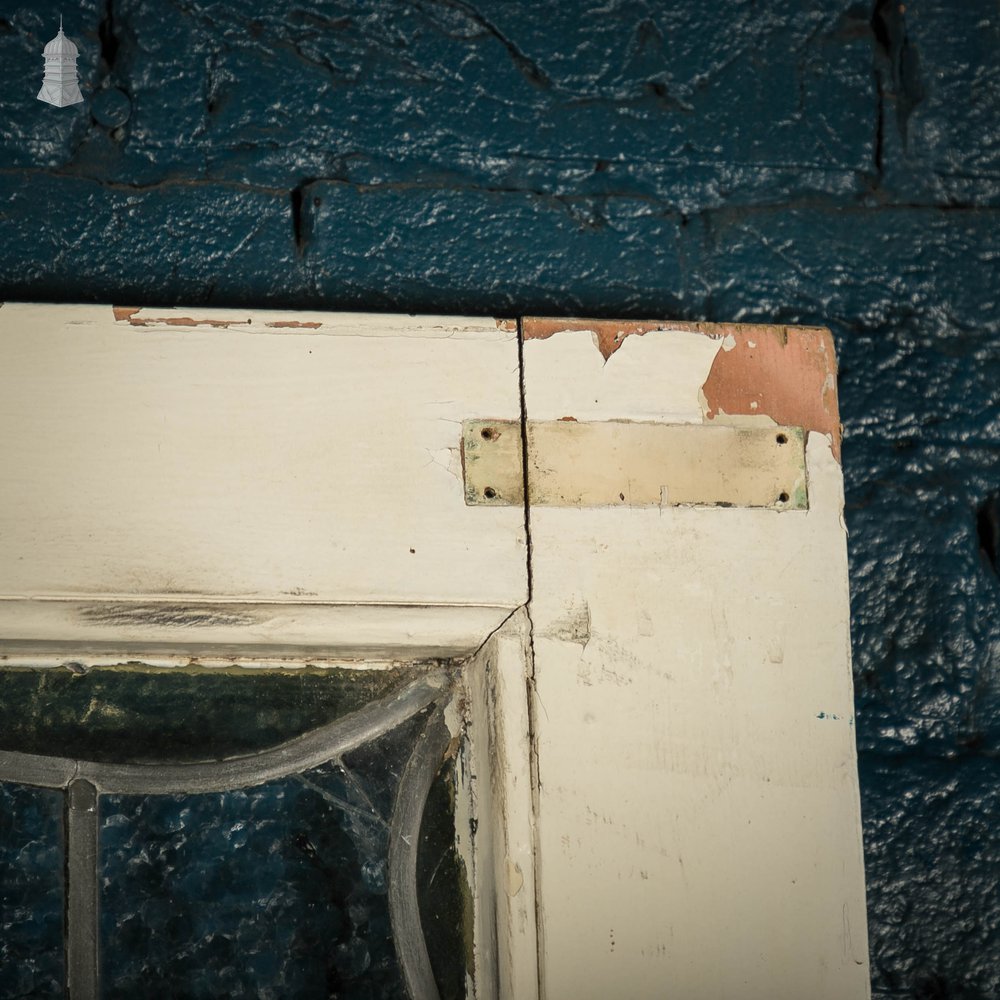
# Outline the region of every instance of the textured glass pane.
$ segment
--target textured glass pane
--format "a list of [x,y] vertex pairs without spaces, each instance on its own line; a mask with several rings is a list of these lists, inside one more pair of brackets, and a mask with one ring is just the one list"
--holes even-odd
[[266,670],[239,668],[211,670],[127,665],[116,668],[98,668],[79,672],[65,668],[0,670],[0,749],[114,762],[203,760],[241,754],[274,745],[339,717],[389,693],[411,675],[402,670],[364,670],[329,668]]
[[60,792],[0,782],[0,998],[64,997],[64,947],[63,942],[64,876],[63,823],[64,797]]
[[215,794],[102,797],[100,826],[102,995],[107,999],[143,996],[282,998],[403,998],[405,993],[393,946],[386,883],[389,818],[399,777],[426,719],[424,714],[342,760],[254,788]]
[[456,780],[454,762],[449,760],[440,770],[428,796],[421,829],[417,871],[417,884],[421,920],[428,952],[441,1000],[462,1000],[466,995],[466,970],[472,968],[473,931],[472,926],[473,913],[467,873],[456,847],[454,816]]

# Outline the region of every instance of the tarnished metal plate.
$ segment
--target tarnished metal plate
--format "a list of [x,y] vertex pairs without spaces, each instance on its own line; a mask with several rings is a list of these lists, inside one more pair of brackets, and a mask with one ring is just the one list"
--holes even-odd
[[501,420],[465,420],[463,426],[462,459],[466,501],[467,505],[493,505],[505,506],[524,503],[521,422]]
[[[627,422],[529,421],[527,425],[529,495],[532,506],[656,506],[701,505],[801,510],[808,509],[803,429],[794,427],[752,427],[694,424],[666,424]],[[467,505],[512,505],[524,502],[524,473],[520,424],[512,421],[467,420],[463,424],[463,466]]]

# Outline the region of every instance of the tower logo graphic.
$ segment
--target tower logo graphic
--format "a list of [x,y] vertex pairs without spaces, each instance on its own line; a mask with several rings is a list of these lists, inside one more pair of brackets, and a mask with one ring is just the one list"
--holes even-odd
[[44,46],[45,70],[42,86],[36,98],[58,107],[69,106],[84,101],[78,83],[77,61],[78,53],[77,46],[64,35],[61,16],[58,35]]

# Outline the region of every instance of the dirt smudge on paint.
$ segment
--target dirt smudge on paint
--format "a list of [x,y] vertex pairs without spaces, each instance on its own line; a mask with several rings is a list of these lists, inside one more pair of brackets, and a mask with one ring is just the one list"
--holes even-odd
[[555,619],[544,633],[544,637],[577,644],[585,648],[591,640],[591,617],[589,605],[585,600],[570,602],[562,617]]
[[177,605],[165,603],[149,604],[114,603],[83,606],[79,612],[80,618],[89,625],[123,627],[174,627],[178,628],[250,626],[258,624],[257,617],[243,610],[236,610],[209,605]]

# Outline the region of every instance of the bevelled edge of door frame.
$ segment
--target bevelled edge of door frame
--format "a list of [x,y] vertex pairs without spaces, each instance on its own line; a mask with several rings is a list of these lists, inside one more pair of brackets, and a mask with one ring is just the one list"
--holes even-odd
[[512,613],[517,606],[433,604],[419,605],[339,603],[318,604],[140,600],[87,600],[78,598],[63,600],[0,600],[0,664],[14,657],[58,657],[61,652],[74,661],[89,653],[130,658],[157,653],[196,656],[328,658],[358,658],[388,660],[460,658],[472,655]]
[[455,701],[465,707],[469,740],[459,759],[459,779],[465,794],[459,796],[456,817],[458,848],[473,885],[473,958],[477,1000],[538,1000],[540,951],[536,889],[537,840],[536,825],[538,787],[533,778],[533,749],[529,687],[531,680],[531,625],[526,608],[520,608],[492,635],[461,672],[461,696]]

